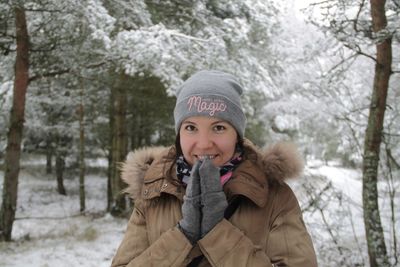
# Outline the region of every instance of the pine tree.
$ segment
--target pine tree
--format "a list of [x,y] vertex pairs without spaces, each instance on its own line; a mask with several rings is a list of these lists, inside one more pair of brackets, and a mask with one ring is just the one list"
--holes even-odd
[[18,180],[20,168],[20,162],[21,146],[24,123],[25,111],[25,103],[26,93],[29,82],[29,37],[25,12],[23,4],[18,4],[14,7],[17,51],[16,49],[15,71],[13,95],[13,101],[10,119],[10,126],[7,137],[7,145],[5,157],[5,171],[2,202],[0,213],[0,240],[5,241],[10,241],[15,215],[17,205],[18,185]]
[[[371,100],[367,127],[365,135],[363,161],[363,197],[364,219],[368,248],[369,259],[371,267],[379,267],[390,266],[389,264],[385,241],[379,209],[378,200],[378,171],[380,155],[380,151],[386,106],[386,102],[389,85],[389,80],[392,73],[392,48],[391,46],[392,38],[390,34],[384,36],[382,39],[377,41],[376,48],[376,54],[375,73]],[[385,12],[385,1],[379,0],[371,0],[371,13],[373,30],[376,35],[387,26],[387,22]]]

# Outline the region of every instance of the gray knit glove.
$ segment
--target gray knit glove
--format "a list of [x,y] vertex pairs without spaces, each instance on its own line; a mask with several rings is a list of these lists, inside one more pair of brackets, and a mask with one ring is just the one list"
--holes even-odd
[[181,206],[183,218],[178,223],[179,228],[184,234],[191,243],[194,244],[200,239],[201,209],[201,205],[200,198],[201,200],[200,191],[200,180],[199,173],[200,161],[197,161],[194,165],[192,169],[191,175],[189,178],[186,190],[182,207]]
[[225,194],[222,188],[220,180],[220,175],[219,168],[215,167],[210,159],[205,159],[201,165],[199,171],[200,176],[201,194],[202,213],[201,230],[201,237],[204,237],[210,230],[214,228],[216,224],[220,222],[224,217],[224,212],[228,205]]

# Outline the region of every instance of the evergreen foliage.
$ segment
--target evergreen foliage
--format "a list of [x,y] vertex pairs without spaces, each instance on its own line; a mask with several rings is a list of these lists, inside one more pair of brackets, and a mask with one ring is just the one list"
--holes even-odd
[[[294,10],[299,1],[227,0],[180,1],[176,0],[122,0],[112,1],[90,0],[33,0],[24,2],[30,38],[30,67],[23,140],[23,153],[47,154],[48,162],[54,165],[56,155],[64,159],[66,178],[77,176],[79,166],[79,108],[83,91],[85,159],[109,158],[108,177],[117,171],[118,162],[113,157],[113,89],[117,83],[126,93],[125,121],[126,133],[125,152],[144,146],[171,145],[175,138],[172,113],[175,102],[174,93],[181,82],[199,69],[220,69],[236,75],[244,85],[245,91],[244,105],[248,119],[247,137],[260,146],[280,140],[290,140],[298,143],[307,160],[321,159],[326,162],[338,160],[345,166],[360,168],[363,158],[364,140],[374,74],[374,46],[388,36],[392,37],[393,52],[399,50],[399,29],[400,21],[398,1],[386,1],[388,27],[376,33],[372,32],[369,1],[325,1],[320,5],[311,5],[300,15]],[[399,53],[393,54],[393,74],[390,81],[382,139],[380,169],[377,177],[387,185],[382,197],[395,199],[399,182],[400,130]],[[5,0],[0,3],[0,160],[3,161],[9,125],[16,46],[13,1]],[[319,244],[320,255],[326,259],[326,267],[336,257],[337,263],[346,266],[364,263],[362,252],[353,260],[347,259],[355,245],[363,247],[364,243],[356,244],[349,239],[339,239],[334,250],[332,244]],[[383,226],[389,237],[388,253],[392,263],[398,263],[399,252],[396,246],[397,214],[393,212],[392,224]],[[310,207],[309,214],[319,213],[329,201],[342,198],[330,186],[316,207]],[[333,234],[344,238],[339,224],[323,228],[333,227]],[[310,24],[306,24],[297,16],[307,16]],[[113,189],[109,188],[109,211]],[[322,188],[326,181],[317,181]],[[332,213],[333,220],[338,220],[336,213]],[[123,188],[114,189],[115,195]],[[347,240],[352,244],[345,247]]]

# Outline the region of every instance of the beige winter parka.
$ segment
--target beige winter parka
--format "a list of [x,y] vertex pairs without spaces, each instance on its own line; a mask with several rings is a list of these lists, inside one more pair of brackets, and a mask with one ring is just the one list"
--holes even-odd
[[230,219],[222,221],[193,247],[176,226],[182,216],[181,209],[185,189],[177,183],[171,182],[176,178],[174,162],[173,148],[151,148],[130,153],[122,169],[122,177],[129,186],[127,191],[134,200],[135,206],[124,237],[112,262],[112,267],[157,266],[186,266],[196,257],[202,254],[205,256],[199,266],[248,266],[255,267],[268,266],[313,267],[317,266],[316,258],[311,239],[303,222],[300,208],[294,193],[283,180],[299,175],[303,164],[292,145],[286,144],[279,144],[263,152],[259,151],[250,141],[245,141],[244,161],[235,169],[232,178],[223,186],[228,201],[237,196],[242,196],[240,204]]

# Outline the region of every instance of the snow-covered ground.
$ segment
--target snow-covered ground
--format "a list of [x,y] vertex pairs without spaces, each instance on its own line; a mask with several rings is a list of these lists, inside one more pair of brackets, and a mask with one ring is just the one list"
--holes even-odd
[[[4,267],[21,266],[34,266],[40,267],[51,266],[64,267],[77,266],[110,266],[111,260],[123,236],[127,220],[115,218],[106,213],[106,179],[105,174],[91,174],[86,177],[86,216],[79,214],[78,177],[66,178],[65,185],[68,196],[62,196],[57,193],[55,178],[51,175],[44,175],[44,166],[35,162],[30,162],[28,167],[25,163],[20,173],[18,206],[12,235],[14,242],[0,243],[0,266]],[[361,174],[359,170],[346,169],[332,164],[328,166],[317,162],[309,162],[305,170],[305,175],[301,180],[289,182],[299,199],[304,212],[304,219],[312,236],[321,267],[328,266],[368,266],[365,238],[362,215],[361,180]],[[0,187],[3,183],[3,173],[0,171]],[[311,199],[319,205],[312,206],[308,204]],[[390,241],[390,232],[386,226],[386,233]],[[383,204],[384,210],[388,210],[387,204]]]
[[[319,261],[319,267],[342,266],[369,266],[362,205],[362,174],[360,169],[353,169],[345,168],[333,161],[326,164],[316,161],[307,162],[303,178],[290,183],[301,204],[305,221],[313,239]],[[399,255],[399,251],[395,252],[394,246],[390,206],[387,189],[388,185],[387,181],[380,181],[378,184],[380,213],[388,251],[391,261],[394,262],[393,254]],[[396,237],[399,241],[400,217],[399,219],[400,209],[398,205],[400,198],[398,193],[395,199]],[[393,187],[399,188],[399,180]]]
[[[0,243],[0,267],[25,266],[43,267],[50,266],[64,267],[79,266],[91,266],[95,267],[110,266],[111,260],[122,238],[128,220],[115,218],[106,213],[106,178],[103,174],[99,175],[88,175],[85,182],[86,196],[86,216],[81,215],[79,211],[78,178],[66,179],[65,184],[67,196],[59,195],[56,191],[56,183],[54,175],[44,175],[44,166],[39,172],[36,166],[38,162],[33,162],[27,167],[23,167],[20,173],[19,182],[18,205],[12,235],[14,242]],[[2,188],[4,173],[0,171],[0,185]]]

